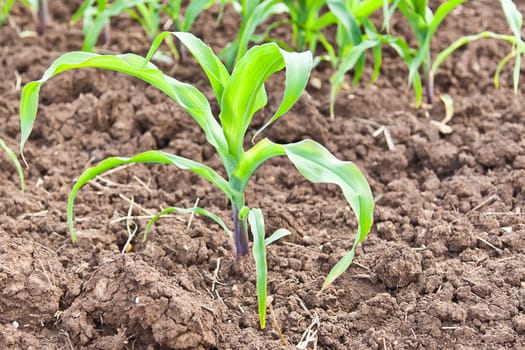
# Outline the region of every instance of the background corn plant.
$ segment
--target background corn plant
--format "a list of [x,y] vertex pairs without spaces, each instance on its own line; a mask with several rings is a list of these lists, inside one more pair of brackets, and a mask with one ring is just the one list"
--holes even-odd
[[271,24],[263,34],[255,35],[256,29],[263,23],[274,15],[279,14],[286,13],[288,9],[281,0],[242,0],[240,1],[230,1],[234,8],[239,14],[241,20],[238,37],[229,43],[219,55],[224,61],[229,71],[231,71],[236,62],[245,54],[249,47],[250,43],[256,42],[260,43],[266,40],[270,41],[274,40],[269,37],[269,32],[274,28],[285,23],[277,21]]
[[[349,252],[339,260],[327,276],[323,288],[327,287],[348,268],[353,259],[356,247],[367,235],[371,227],[374,203],[369,185],[360,170],[352,163],[339,160],[317,142],[309,140],[288,144],[277,144],[265,138],[255,142],[261,132],[290,109],[304,91],[312,66],[312,56],[310,52],[290,53],[279,48],[277,44],[271,43],[253,47],[240,58],[231,74],[209,47],[189,33],[177,32],[171,33],[165,32],[156,38],[146,58],[132,54],[118,55],[101,55],[85,52],[74,52],[65,54],[53,62],[39,81],[31,82],[24,86],[20,105],[21,127],[21,150],[29,136],[37,114],[39,90],[42,84],[55,75],[67,70],[81,68],[101,68],[123,72],[144,80],[162,91],[181,105],[203,130],[207,140],[215,149],[224,166],[227,178],[223,177],[213,169],[205,165],[186,158],[160,151],[147,151],[128,158],[122,157],[111,157],[88,169],[79,177],[68,198],[67,215],[71,238],[75,240],[73,225],[73,204],[78,191],[94,177],[112,168],[128,163],[153,163],[170,164],[200,175],[224,193],[232,205],[233,231],[216,215],[202,208],[170,208],[160,213],[148,224],[147,228],[164,213],[171,211],[191,211],[211,218],[223,228],[233,239],[236,256],[248,255],[248,228],[250,227],[254,236],[253,252],[255,257],[257,274],[257,290],[261,328],[265,327],[266,299],[266,271],[265,250],[266,244],[287,234],[287,230],[278,230],[264,243],[264,222],[261,211],[247,206],[244,193],[250,178],[261,164],[273,157],[286,156],[303,176],[312,182],[334,183],[339,186],[357,218],[358,224],[357,234]],[[208,100],[197,88],[166,75],[149,61],[165,37],[171,35],[177,37],[193,55],[207,76],[220,108],[220,112],[217,118],[213,115]],[[255,143],[249,150],[244,149],[245,136],[254,114],[267,104],[267,96],[264,84],[269,77],[282,69],[286,69],[286,78],[282,101],[272,117],[255,134],[251,141]]]
[[477,34],[460,37],[436,56],[435,60],[433,60],[430,46],[433,38],[443,20],[456,8],[466,0],[450,0],[443,3],[433,12],[429,6],[428,1],[418,0],[395,0],[387,11],[386,22],[397,8],[406,19],[416,36],[418,43],[418,48],[400,47],[399,53],[408,65],[409,70],[408,81],[413,85],[416,98],[416,106],[419,107],[421,103],[424,89],[427,103],[432,104],[434,92],[434,77],[437,70],[444,60],[460,47],[476,40],[488,38],[509,42],[512,46],[512,51],[503,58],[497,67],[495,73],[495,85],[499,86],[499,76],[502,69],[511,59],[516,58],[513,73],[513,83],[515,91],[518,89],[521,59],[525,47],[521,36],[522,16],[512,0],[501,0],[502,8],[513,35],[505,35],[487,31]]
[[[29,8],[37,22],[37,30],[38,34],[42,34],[47,26],[49,16],[48,11],[48,0],[18,0],[19,3]],[[0,0],[0,25],[2,25],[6,22],[8,18],[13,5],[17,2],[16,0]]]

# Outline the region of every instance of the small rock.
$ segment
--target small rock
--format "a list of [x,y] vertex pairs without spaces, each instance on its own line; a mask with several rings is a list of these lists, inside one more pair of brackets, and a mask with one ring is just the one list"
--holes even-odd
[[320,90],[322,87],[322,82],[319,78],[315,77],[312,77],[310,80],[310,85],[314,88],[318,90]]
[[518,333],[521,334],[525,333],[525,315],[519,315],[515,317],[512,320],[514,330]]

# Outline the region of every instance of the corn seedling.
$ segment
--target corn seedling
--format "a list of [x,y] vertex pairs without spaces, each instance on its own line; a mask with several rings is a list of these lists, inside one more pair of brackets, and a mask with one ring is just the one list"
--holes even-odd
[[232,3],[237,12],[239,12],[241,18],[241,22],[238,36],[234,41],[230,42],[220,54],[220,56],[224,61],[229,71],[233,70],[233,67],[248,50],[248,45],[252,42],[260,42],[265,41],[270,31],[274,28],[284,23],[277,21],[270,25],[262,35],[255,35],[256,28],[273,15],[284,13],[289,9],[279,0],[267,0],[263,1],[255,0],[242,0],[238,2],[234,0]]
[[476,40],[490,38],[509,42],[512,46],[512,51],[501,60],[496,70],[494,78],[495,85],[499,87],[499,76],[502,69],[511,59],[515,58],[513,76],[514,90],[518,89],[521,60],[521,56],[525,53],[525,44],[521,38],[522,16],[512,0],[501,0],[504,13],[513,35],[505,35],[487,31],[477,34],[465,36],[458,39],[437,55],[433,62],[430,50],[430,45],[433,37],[442,22],[450,12],[466,0],[450,0],[443,3],[438,7],[434,14],[428,6],[427,1],[409,0],[396,0],[388,10],[389,16],[397,7],[407,20],[415,34],[419,45],[418,49],[408,49],[404,46],[398,51],[409,67],[409,82],[413,85],[416,97],[416,106],[421,106],[423,85],[427,103],[432,104],[434,92],[434,77],[437,70],[444,60],[460,47]]
[[327,3],[331,14],[337,18],[337,28],[335,46],[330,43],[322,36],[319,36],[328,54],[328,59],[336,72],[331,76],[330,111],[331,118],[334,118],[334,111],[335,99],[344,84],[346,74],[353,69],[354,73],[353,82],[354,87],[361,79],[366,61],[365,52],[372,49],[373,65],[373,71],[370,84],[374,83],[378,79],[382,60],[382,45],[390,45],[400,56],[410,58],[411,50],[407,43],[401,38],[395,37],[388,34],[380,34],[369,17],[380,8],[384,1],[360,1],[328,0]]
[[[82,47],[82,51],[93,51],[93,50],[100,35],[104,30],[105,42],[109,42],[110,34],[110,29],[109,24],[111,18],[119,15],[138,6],[142,6],[145,13],[148,10],[153,11],[157,5],[156,0],[118,0],[109,4],[107,0],[85,0],[71,18],[70,23],[73,24],[82,18],[82,24],[84,35],[84,39]],[[150,28],[153,24],[148,23],[154,19],[146,13],[146,17],[141,24],[146,27],[146,31],[151,30]]]
[[[247,207],[244,194],[250,178],[259,166],[273,157],[286,156],[304,177],[314,183],[332,183],[339,186],[357,218],[358,224],[357,233],[350,251],[344,255],[328,274],[322,288],[326,288],[350,266],[354,256],[355,248],[367,235],[371,227],[374,203],[370,188],[364,176],[353,163],[339,160],[320,144],[311,140],[288,144],[277,144],[264,137],[247,150],[243,149],[245,137],[254,114],[267,105],[267,95],[264,84],[270,76],[279,71],[286,69],[284,93],[279,106],[271,118],[252,137],[253,144],[262,131],[289,110],[299,98],[304,90],[312,67],[312,56],[310,52],[290,53],[281,49],[274,42],[251,48],[240,58],[231,74],[211,49],[199,39],[187,32],[161,33],[155,40],[146,58],[134,54],[114,55],[101,55],[85,52],[74,52],[65,54],[53,62],[40,80],[26,84],[23,89],[20,106],[21,126],[21,150],[30,135],[38,108],[38,95],[42,84],[55,75],[68,70],[80,68],[99,68],[123,72],[143,80],[156,87],[181,105],[203,130],[207,140],[215,149],[224,167],[227,179],[210,167],[187,158],[160,151],[147,151],[128,158],[120,157],[111,157],[84,171],[75,184],[69,196],[67,208],[67,219],[72,241],[76,239],[74,232],[73,205],[78,191],[92,179],[110,169],[129,163],[152,163],[171,164],[181,169],[191,171],[203,177],[225,194],[231,203],[233,218],[233,231],[216,215],[203,208],[169,208],[160,213],[147,225],[146,234],[154,221],[167,212],[179,211],[194,212],[211,218],[232,237],[235,255],[239,257],[248,255],[248,227],[254,235],[253,252],[256,264],[258,304],[261,328],[265,328],[266,302],[266,265],[265,254],[266,244],[288,233],[284,230],[278,230],[265,242],[264,222],[261,210]],[[149,61],[164,39],[172,34],[182,42],[195,58],[207,76],[220,108],[218,119],[213,115],[210,104],[202,92],[193,86],[179,81],[163,73]]]
[[169,20],[164,26],[166,30],[171,27],[176,31],[189,32],[198,15],[213,4],[216,0],[196,0],[190,2],[184,12],[182,10],[182,0],[168,0],[166,1],[154,1],[146,2],[142,4],[138,4],[133,8],[125,10],[134,19],[140,23],[148,37],[152,39],[156,37],[159,33],[161,25],[161,12],[168,14]]
[[500,74],[504,67],[514,58],[513,79],[513,84],[514,92],[517,93],[519,85],[521,62],[522,57],[525,53],[525,43],[521,36],[523,24],[523,19],[522,15],[512,0],[501,0],[502,8],[512,33],[512,35],[507,35],[486,31],[473,35],[465,36],[455,41],[445,49],[438,54],[432,65],[430,72],[432,78],[443,61],[459,48],[471,42],[483,39],[494,39],[511,43],[512,47],[512,51],[502,58],[495,71],[494,82],[496,88],[499,87],[499,80]]
[[23,172],[22,167],[15,153],[6,145],[4,141],[0,138],[0,149],[2,149],[8,156],[12,162],[14,164],[18,174],[20,182],[21,190],[24,191],[24,176]]
[[[49,16],[48,11],[48,4],[47,0],[19,0],[20,3],[29,8],[32,13],[34,18],[37,19],[37,30],[38,34],[42,35],[47,25]],[[16,0],[0,0],[0,25],[4,24],[8,18],[12,7],[15,4]]]
[[307,49],[315,54],[317,45],[320,39],[319,36],[323,35],[321,31],[325,28],[336,23],[336,19],[331,12],[326,11],[326,0],[284,0],[290,16],[290,23],[292,27],[292,46],[300,51]]

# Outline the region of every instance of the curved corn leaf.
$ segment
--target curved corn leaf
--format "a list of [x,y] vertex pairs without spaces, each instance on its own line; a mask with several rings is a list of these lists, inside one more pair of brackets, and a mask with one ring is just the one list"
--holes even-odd
[[[355,214],[358,222],[357,234],[354,240],[351,251],[333,268],[327,277],[322,289],[326,288],[347,269],[351,262],[348,257],[353,255],[353,251],[364,239],[369,233],[373,220],[374,202],[370,188],[362,172],[351,162],[339,160],[321,145],[311,140],[306,140],[296,143],[282,145],[273,143],[267,139],[263,139],[251,149],[244,153],[234,174],[234,178],[246,186],[249,178],[257,168],[266,160],[275,156],[286,155],[298,170],[305,178],[314,183],[331,183],[339,186]],[[242,186],[238,188],[245,189]]]
[[202,42],[202,40],[189,33],[183,32],[162,32],[154,40],[152,45],[146,57],[146,61],[150,61],[156,51],[160,45],[167,36],[172,35],[179,39],[195,58],[207,76],[216,98],[220,102],[224,88],[230,77],[227,69],[213,52],[211,48]]
[[355,17],[360,18],[368,18],[380,8],[382,7],[384,2],[388,2],[388,0],[366,0],[362,1],[358,1],[356,2],[358,6],[355,7],[352,12]]
[[227,145],[221,127],[212,114],[210,106],[205,96],[197,89],[191,85],[179,81],[164,74],[154,65],[142,57],[134,54],[114,55],[101,55],[85,52],[71,52],[63,55],[56,59],[46,71],[40,80],[31,82],[25,85],[22,93],[20,105],[21,131],[21,151],[30,134],[37,114],[39,92],[42,84],[52,77],[64,71],[80,68],[99,68],[122,72],[138,78],[154,86],[176,101],[190,114],[203,130],[209,143],[215,147],[221,157],[226,153]]
[[[437,70],[444,60],[450,56],[454,52],[461,47],[471,42],[487,38],[505,41],[511,44],[515,49],[505,56],[499,63],[496,69],[494,77],[494,83],[496,87],[499,87],[499,76],[502,69],[511,59],[516,57],[516,51],[525,52],[525,43],[519,39],[517,41],[515,36],[500,34],[488,31],[486,31],[476,34],[462,37],[456,40],[446,48],[440,52],[434,61],[430,72],[433,77],[436,74]],[[516,78],[515,74],[513,77],[514,88],[516,92],[519,82],[519,74]],[[517,61],[521,61],[520,59],[516,59]]]
[[163,210],[156,215],[151,219],[148,222],[145,228],[142,242],[145,242],[152,227],[155,222],[163,216],[173,212],[192,213],[198,214],[209,218],[216,222],[227,234],[230,238],[234,237],[231,231],[225,224],[222,219],[213,213],[205,209],[196,207],[192,208],[169,207]]
[[253,140],[272,123],[287,112],[295,103],[299,98],[304,90],[308,81],[313,65],[313,60],[312,55],[309,51],[301,53],[289,52],[279,49],[280,52],[283,58],[286,68],[285,87],[282,101],[277,110],[273,115],[254,135],[252,139]]
[[[321,145],[311,140],[307,140],[296,143],[284,145],[283,146],[287,156],[297,169],[305,178],[314,183],[332,183],[338,185],[341,189],[345,197],[356,215],[358,222],[357,234],[352,247],[351,252],[361,243],[368,234],[373,222],[373,218],[374,202],[370,188],[364,176],[358,168],[351,162],[340,161]],[[351,259],[343,257],[341,261],[332,268],[323,285],[323,289],[327,288],[330,284],[346,270],[351,263]]]
[[67,211],[67,219],[71,238],[74,242],[76,239],[74,232],[74,222],[73,209],[74,201],[79,190],[86,184],[97,176],[109,170],[125,164],[136,163],[156,163],[174,165],[183,170],[189,170],[201,176],[225,193],[229,199],[233,199],[233,194],[229,187],[228,182],[219,175],[212,169],[205,165],[189,159],[164,152],[158,151],[146,151],[129,158],[121,157],[111,157],[102,161],[95,166],[87,169],[82,173],[73,187],[68,198]]
[[221,108],[220,118],[228,146],[229,154],[238,159],[243,151],[244,137],[254,114],[266,104],[267,100],[264,88],[265,81],[273,74],[286,67],[287,77],[283,98],[277,111],[265,127],[291,108],[303,92],[309,75],[312,63],[311,53],[307,52],[291,54],[283,51],[274,42],[260,46],[255,46],[248,51],[237,64],[224,90],[220,104]]
[[247,151],[242,154],[236,168],[231,177],[231,182],[234,183],[234,187],[239,189],[239,191],[244,192],[250,178],[257,168],[267,160],[277,156],[281,156],[286,154],[281,145],[276,144],[265,138],[264,138]]
[[265,329],[266,313],[267,287],[267,270],[265,237],[264,219],[260,209],[251,209],[248,217],[248,221],[253,235],[254,241],[252,249],[255,260],[257,278],[256,282],[258,305],[258,310],[260,321],[260,325],[261,329]]
[[23,193],[25,186],[25,184],[23,170],[21,165],[15,153],[6,145],[4,141],[0,138],[0,149],[3,149],[11,160],[15,166],[16,169],[19,177],[21,190]]
[[277,230],[269,237],[264,240],[265,246],[267,246],[289,235],[291,235],[291,232],[290,231],[286,229],[281,228]]

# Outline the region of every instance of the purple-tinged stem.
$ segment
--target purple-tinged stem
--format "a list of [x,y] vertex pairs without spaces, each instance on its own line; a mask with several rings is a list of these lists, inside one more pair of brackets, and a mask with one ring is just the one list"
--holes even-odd
[[38,14],[37,33],[41,36],[44,32],[46,27],[47,27],[49,19],[49,13],[48,0],[40,0],[38,4]]
[[235,255],[236,257],[245,256],[248,254],[248,241],[247,224],[246,220],[239,219],[239,210],[235,204],[232,204],[233,213],[234,231],[234,239]]

